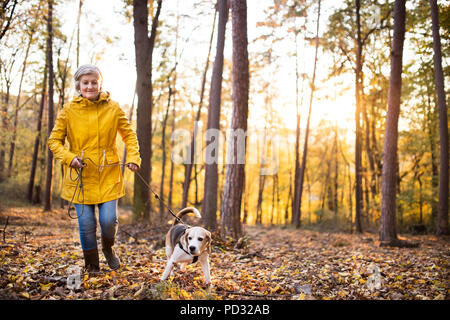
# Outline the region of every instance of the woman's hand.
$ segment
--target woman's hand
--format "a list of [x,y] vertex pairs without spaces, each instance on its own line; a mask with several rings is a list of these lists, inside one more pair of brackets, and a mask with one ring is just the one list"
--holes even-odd
[[129,163],[125,165],[128,167],[132,172],[134,172],[138,171],[139,167],[135,164],[133,163]]
[[78,169],[86,166],[87,165],[83,163],[82,159],[78,156],[76,156],[72,161],[70,165],[70,167],[76,168]]

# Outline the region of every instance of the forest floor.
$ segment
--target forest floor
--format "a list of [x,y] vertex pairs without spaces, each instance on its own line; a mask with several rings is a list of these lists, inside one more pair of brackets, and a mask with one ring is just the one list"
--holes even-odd
[[[153,299],[292,299],[309,300],[332,299],[406,299],[410,300],[423,299],[450,300],[450,240],[429,235],[414,236],[401,235],[402,239],[419,242],[419,248],[401,248],[379,247],[378,235],[369,233],[357,234],[331,233],[289,229],[246,226],[246,236],[236,244],[214,236],[210,261],[213,288],[206,288],[203,281],[203,274],[198,263],[189,265],[183,273],[177,272],[167,281],[159,281],[166,262],[163,240],[168,227],[153,228],[143,224],[120,223],[116,251],[122,260],[122,267],[116,271],[110,271],[100,250],[101,272],[94,276],[83,274],[77,276],[77,270],[82,270],[84,263],[78,239],[77,221],[69,219],[65,210],[55,210],[46,214],[39,208],[5,208],[0,214],[0,299]],[[372,281],[378,277],[380,282]]]

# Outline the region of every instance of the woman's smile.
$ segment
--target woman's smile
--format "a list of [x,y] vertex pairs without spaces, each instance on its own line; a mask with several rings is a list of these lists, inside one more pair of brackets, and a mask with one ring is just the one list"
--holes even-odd
[[87,99],[92,100],[97,100],[99,95],[99,81],[97,75],[93,74],[86,74],[80,77],[80,91],[82,96]]

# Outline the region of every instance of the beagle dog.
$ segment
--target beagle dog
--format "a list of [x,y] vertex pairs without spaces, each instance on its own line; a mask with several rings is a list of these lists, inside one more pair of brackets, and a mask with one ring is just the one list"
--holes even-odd
[[167,264],[162,276],[161,280],[165,280],[174,273],[172,271],[175,263],[181,263],[181,270],[184,269],[185,264],[191,263],[200,262],[204,275],[206,285],[211,285],[210,273],[209,256],[211,250],[210,246],[211,242],[211,233],[202,227],[191,227],[184,224],[178,224],[181,218],[188,213],[194,213],[195,217],[202,218],[199,212],[196,208],[190,207],[186,207],[178,212],[176,215],[179,219],[175,219],[172,226],[166,235],[166,254],[168,258]]

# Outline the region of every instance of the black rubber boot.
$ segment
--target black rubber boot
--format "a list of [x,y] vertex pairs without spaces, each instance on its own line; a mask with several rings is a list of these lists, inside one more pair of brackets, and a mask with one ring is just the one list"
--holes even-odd
[[88,273],[90,274],[97,273],[100,271],[99,264],[99,257],[98,250],[96,247],[95,249],[87,250],[83,250],[83,252],[85,263],[85,267]]
[[115,240],[114,238],[111,239],[102,237],[102,251],[110,268],[113,270],[119,269],[120,265],[120,261],[116,254],[115,253],[114,249],[112,248],[114,244]]

